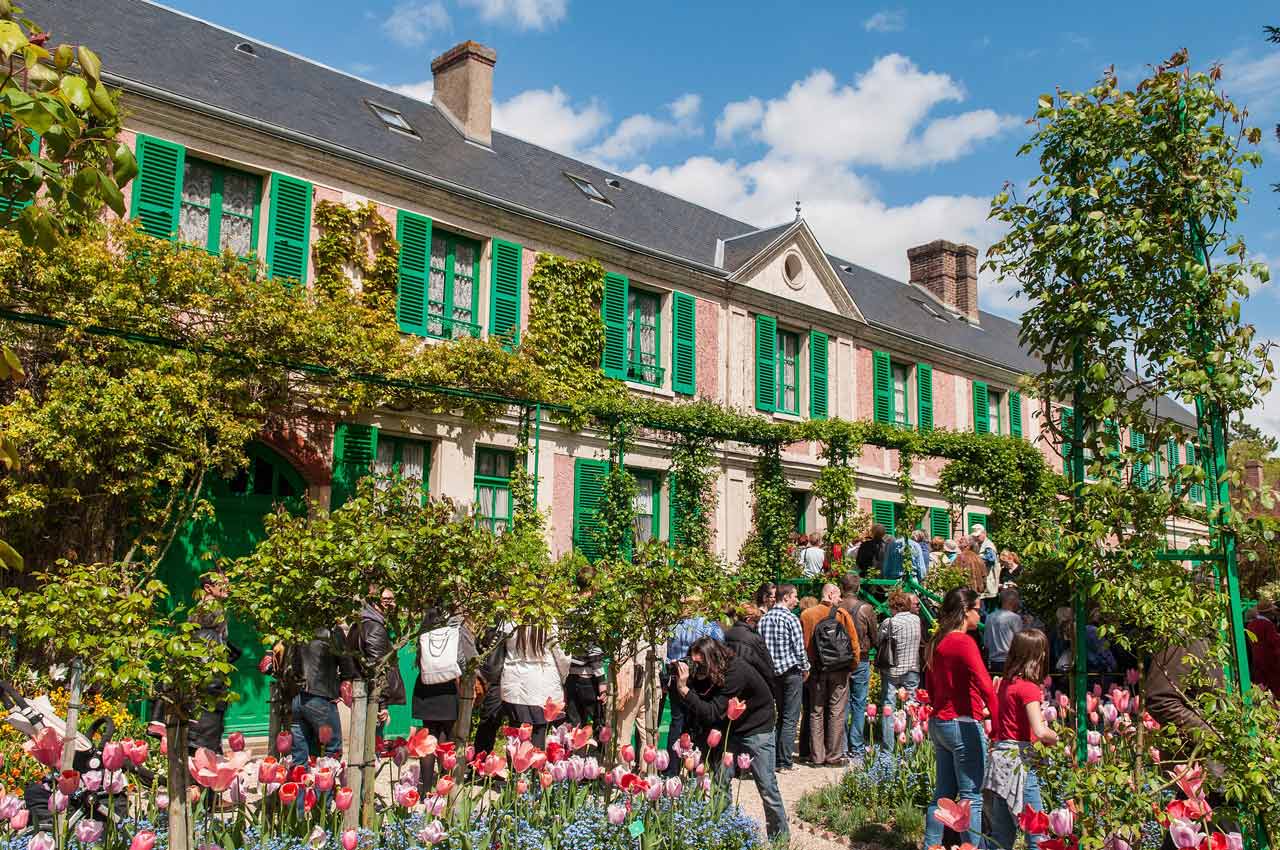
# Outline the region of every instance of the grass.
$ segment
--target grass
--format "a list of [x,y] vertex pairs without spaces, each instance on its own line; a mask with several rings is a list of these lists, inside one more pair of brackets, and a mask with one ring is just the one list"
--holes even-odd
[[854,773],[846,773],[841,780],[810,791],[797,802],[797,814],[801,819],[857,841],[880,846],[889,850],[917,850],[923,837],[924,817],[923,809],[911,801],[904,801],[894,805],[887,802],[865,800],[860,792],[864,785]]

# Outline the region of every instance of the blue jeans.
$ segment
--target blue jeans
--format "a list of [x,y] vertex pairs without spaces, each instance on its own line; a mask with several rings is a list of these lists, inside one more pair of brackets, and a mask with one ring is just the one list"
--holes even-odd
[[[674,746],[685,731],[686,721],[686,710],[683,702],[674,696],[668,695],[667,702],[670,711],[667,740],[669,757],[669,764],[664,776],[677,776],[681,768],[682,759],[675,751]],[[697,741],[693,744],[700,749],[705,749],[705,741]]]
[[775,686],[778,703],[775,750],[776,767],[780,769],[792,767],[798,725],[801,713],[804,682],[802,670],[796,669],[775,678]]
[[928,807],[923,844],[926,848],[942,844],[944,826],[933,817],[937,809],[937,800],[948,798],[960,802],[967,800],[971,803],[970,828],[965,839],[977,847],[981,847],[982,811],[982,788],[985,773],[986,739],[981,724],[971,719],[940,720],[930,719],[929,735],[935,751],[936,775],[935,802]]
[[[987,810],[991,833],[992,846],[1001,850],[1012,850],[1018,830],[1018,816],[1021,812],[1011,812],[1008,804],[1004,799],[993,796],[988,803]],[[1028,805],[1036,811],[1043,811],[1043,801],[1038,778],[1034,771],[1028,768],[1023,796],[1024,807]],[[1028,850],[1037,850],[1040,843],[1040,836],[1026,834]]]
[[909,693],[913,693],[919,688],[919,673],[911,671],[895,677],[885,673],[882,678],[883,685],[881,704],[888,711],[881,719],[882,733],[882,745],[887,752],[893,752],[896,745],[896,738],[893,727],[894,723],[892,713],[897,707],[897,692],[898,688],[905,688]]
[[866,749],[864,735],[866,721],[866,709],[870,680],[870,661],[862,661],[854,669],[851,675],[848,708],[848,721],[847,738],[848,754],[854,758],[864,758]]
[[311,754],[321,754],[319,731],[322,725],[331,728],[332,737],[323,750],[323,755],[336,756],[342,751],[342,732],[336,704],[328,698],[304,692],[295,697],[292,704],[292,722],[291,726],[292,742],[291,756],[294,764],[306,764]]
[[[778,784],[775,769],[775,732],[767,730],[748,736],[731,735],[727,750],[735,754],[745,753],[752,758],[751,772],[764,809],[767,835],[770,840],[789,836],[789,828],[783,799]],[[721,766],[718,773],[721,781],[728,783],[733,777],[736,767],[725,768]]]

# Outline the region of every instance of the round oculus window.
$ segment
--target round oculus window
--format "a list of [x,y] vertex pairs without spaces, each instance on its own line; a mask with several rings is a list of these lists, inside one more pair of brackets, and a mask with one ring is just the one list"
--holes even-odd
[[795,289],[799,289],[803,284],[801,277],[803,266],[799,256],[795,254],[790,254],[785,258],[783,266],[783,275],[788,285]]

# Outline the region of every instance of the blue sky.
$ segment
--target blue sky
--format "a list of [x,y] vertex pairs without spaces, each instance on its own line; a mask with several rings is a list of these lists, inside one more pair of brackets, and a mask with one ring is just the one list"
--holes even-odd
[[[1246,178],[1256,194],[1237,225],[1253,252],[1280,276],[1280,197],[1267,187],[1280,180],[1280,148],[1271,129],[1280,119],[1280,48],[1263,40],[1263,24],[1280,25],[1280,7],[1265,2],[1074,2],[1066,14],[1060,4],[1024,3],[701,2],[581,0],[381,0],[375,2],[224,0],[167,0],[177,8],[352,73],[430,98],[430,58],[468,37],[496,48],[495,121],[498,127],[761,225],[788,220],[796,197],[827,250],[899,278],[906,277],[905,248],[939,237],[986,246],[997,232],[985,219],[990,197],[1008,180],[1022,183],[1035,173],[1033,160],[1015,157],[1038,94],[1057,87],[1084,88],[1112,63],[1124,82],[1134,83],[1145,67],[1186,46],[1197,66],[1224,63],[1224,86],[1264,129],[1266,166]],[[1260,287],[1244,312],[1263,336],[1280,341],[1280,286]],[[982,302],[985,309],[1016,316],[1009,289],[983,279]],[[1280,435],[1279,389],[1253,418]]]

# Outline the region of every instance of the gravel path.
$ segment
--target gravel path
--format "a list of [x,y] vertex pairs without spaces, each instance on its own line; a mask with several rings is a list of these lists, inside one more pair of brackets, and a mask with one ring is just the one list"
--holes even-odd
[[[791,827],[791,850],[847,850],[848,845],[823,838],[802,829],[796,817],[796,804],[803,795],[813,789],[838,781],[845,768],[840,767],[811,767],[797,765],[796,769],[778,774],[779,784]],[[745,814],[761,822],[763,832],[764,815],[761,800],[753,782],[748,779],[742,785],[739,802]]]

